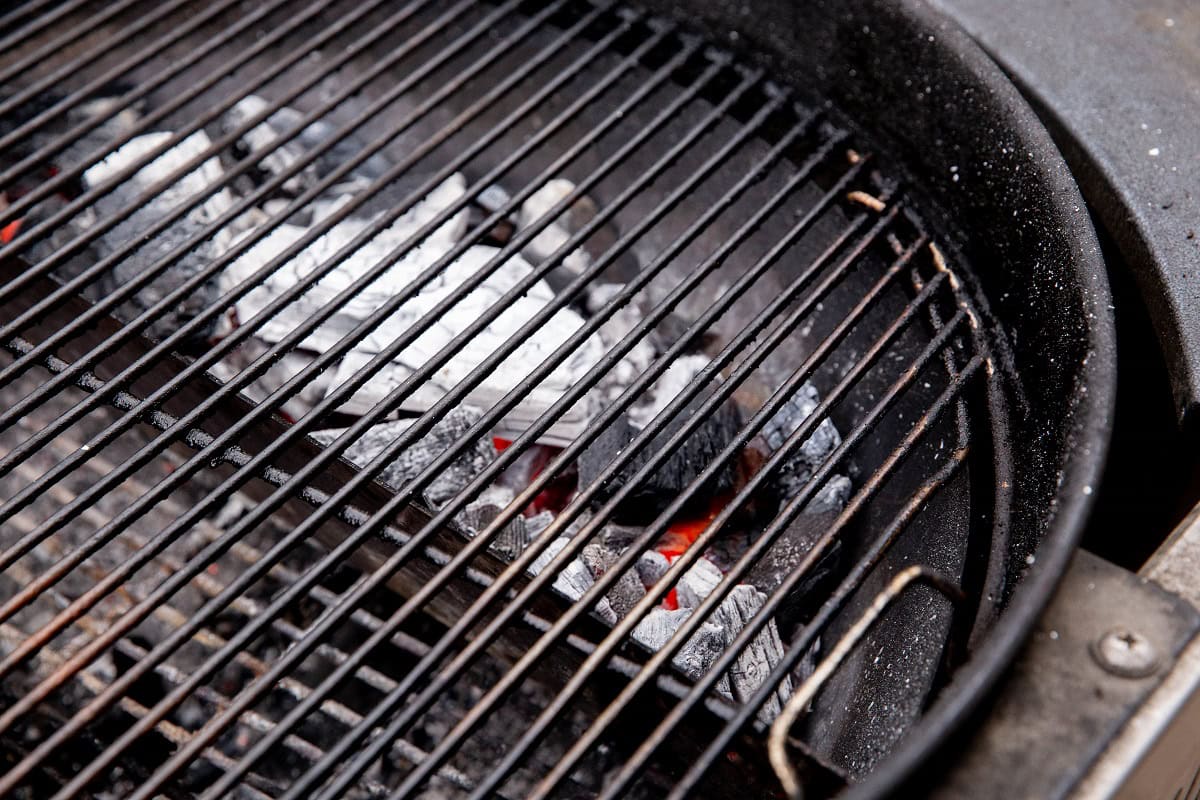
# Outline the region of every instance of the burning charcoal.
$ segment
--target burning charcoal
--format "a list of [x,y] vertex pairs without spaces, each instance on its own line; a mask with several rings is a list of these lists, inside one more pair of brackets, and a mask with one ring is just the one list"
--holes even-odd
[[[825,418],[817,427],[812,436],[800,445],[785,464],[776,470],[775,483],[782,499],[786,500],[796,495],[812,476],[813,472],[821,463],[841,442],[841,438],[831,419]],[[806,383],[765,423],[760,435],[772,452],[778,450],[784,443],[816,409],[820,401],[817,389],[810,383]],[[832,494],[825,496],[824,501],[833,501],[836,497],[837,489],[831,489]],[[835,484],[831,479],[829,486]]]
[[[556,577],[553,587],[572,600],[578,601],[583,595],[595,582],[592,572],[588,568],[580,559],[574,558],[567,565]],[[598,602],[595,608],[596,613],[603,619],[611,624],[615,624],[619,618],[606,596]]]
[[841,511],[849,500],[851,493],[852,485],[848,477],[837,475],[829,479],[803,510],[805,514],[817,514],[832,511]]
[[722,579],[722,573],[718,568],[705,558],[700,558],[684,574],[680,579],[676,587],[677,599],[680,607],[695,608],[715,589]]
[[[673,657],[672,664],[694,680],[700,677],[719,656],[725,647],[724,635],[719,626],[706,621],[693,634],[691,638]],[[669,610],[657,607],[650,611],[633,630],[631,637],[654,652],[660,650],[692,613],[692,609]],[[723,676],[716,689],[723,694],[728,694],[728,684]]]
[[[104,258],[129,241],[141,238],[146,230],[174,210],[176,206],[220,180],[223,172],[217,159],[210,158],[176,181],[98,239],[95,245],[96,254]],[[232,205],[233,199],[228,190],[222,189],[211,196],[145,245],[115,265],[109,276],[114,287],[131,282],[163,255],[193,236]],[[92,205],[97,218],[108,217],[135,200],[151,185],[175,171],[210,146],[209,138],[200,130],[158,156]],[[121,311],[128,319],[151,307],[194,275],[221,253],[221,247],[211,239],[206,239],[136,292]],[[158,132],[135,137],[103,160],[84,172],[83,183],[88,188],[96,186],[165,144],[173,134]],[[209,280],[178,301],[170,311],[152,323],[148,330],[150,336],[160,339],[174,332],[217,299],[217,281]],[[194,341],[201,342],[209,337],[211,330],[199,331]]]
[[[679,356],[658,378],[647,393],[644,399],[630,408],[628,413],[631,421],[638,429],[643,429],[673,400],[689,386],[696,377],[711,361],[705,355]],[[704,397],[704,392],[700,392],[696,399]],[[693,404],[698,404],[694,399]]]
[[531,575],[536,576],[541,573],[558,554],[569,543],[569,537],[563,536],[556,539],[547,546],[529,565],[527,570]]
[[[570,239],[572,230],[578,230],[589,219],[595,215],[595,207],[588,199],[581,197],[574,204],[548,225],[526,245],[523,255],[538,264],[550,257]],[[564,179],[555,179],[548,182],[526,199],[519,210],[518,221],[521,228],[525,228],[534,223],[550,212],[553,207],[575,190],[574,183]],[[551,272],[568,273],[557,280],[563,286],[590,266],[590,258],[582,248],[574,248],[561,262],[560,266]]]
[[[487,408],[524,381],[534,365],[541,363],[584,324],[582,317],[569,309],[559,309],[532,334],[519,334],[522,327],[554,297],[546,283],[537,281],[524,295],[503,305],[503,311],[405,399],[402,409],[421,412],[466,378],[511,337],[521,343],[505,361],[495,367],[467,397],[468,403]],[[362,413],[436,356],[469,325],[496,308],[502,296],[532,271],[528,263],[514,255],[488,275],[486,280],[433,322],[391,362],[374,370],[373,378],[357,390],[340,409],[347,413]],[[487,265],[500,252],[491,247],[474,246],[447,267],[446,271],[367,335],[341,362],[332,382],[336,388],[365,366],[372,357],[409,331],[411,325]],[[603,357],[605,348],[594,334],[577,346],[540,384],[522,389],[524,399],[498,423],[496,434],[513,440],[522,433]],[[413,273],[431,263],[440,253],[422,246],[373,284],[379,293],[360,293],[355,304],[370,302],[370,307],[356,305],[346,321],[353,323],[402,290]],[[564,446],[584,431],[593,413],[594,401],[586,395],[563,413],[539,441]],[[296,315],[307,315],[316,309],[311,303],[296,303],[286,326],[288,330],[299,321]],[[341,336],[340,313],[328,322],[330,336]],[[320,282],[345,280],[340,269]],[[256,304],[269,301],[269,293],[255,298]],[[324,302],[312,289],[305,296]]]
[[[627,570],[610,589],[606,596],[617,615],[623,618],[646,593],[634,570]],[[620,556],[619,551],[612,551],[602,544],[590,543],[583,548],[579,558],[589,569],[597,580],[610,569]]]
[[[490,486],[455,516],[455,521],[469,536],[476,536],[495,520],[515,496],[507,487]],[[508,523],[492,540],[489,546],[491,550],[506,560],[513,560],[523,552],[530,539],[525,518],[519,515],[511,519]]]
[[[259,328],[256,335],[269,342],[280,342],[401,245],[419,229],[459,200],[465,192],[465,178],[455,173],[384,230],[352,254]],[[457,242],[466,226],[466,211],[454,215],[364,289],[349,299],[305,338],[301,346],[319,352],[332,348],[341,338],[407,286],[412,277],[433,264]],[[238,318],[244,324],[282,294],[307,278],[366,228],[371,220],[353,215],[342,220],[242,296],[235,305]],[[229,291],[248,279],[307,233],[307,228],[294,224],[280,225],[234,260],[220,276],[220,290]],[[417,318],[419,309],[406,305],[371,335],[387,336],[383,344],[389,344]],[[313,205],[313,223],[321,222],[349,201],[349,195],[322,199]],[[383,347],[372,339],[359,345],[367,360]],[[445,294],[436,292],[430,306]]]
[[[614,517],[621,524],[647,524],[702,472],[737,433],[741,421],[733,404],[725,403],[703,421],[654,473],[636,487],[619,506]],[[597,480],[611,462],[629,445],[639,431],[624,414],[607,427],[580,456],[578,464],[580,486],[589,485]],[[596,496],[598,502],[606,502],[653,454],[662,450],[668,441],[698,409],[704,398],[702,394],[678,414],[614,476],[608,478]],[[693,494],[691,504],[707,504],[713,494],[730,490],[734,471],[729,463],[701,490]]]
[[[784,650],[774,619],[771,619],[734,663],[728,674],[733,699],[744,703],[763,683],[772,669],[782,660]],[[766,595],[751,586],[743,584],[734,587],[709,620],[718,624],[725,637],[725,646],[729,646],[766,601]],[[768,723],[776,717],[793,690],[790,678],[785,678],[760,711],[760,719]]]
[[[455,444],[479,418],[479,412],[472,408],[461,406],[450,411],[419,440],[401,451],[379,476],[380,481],[399,489]],[[459,493],[497,454],[489,438],[481,437],[425,488],[424,496],[434,508],[438,508]],[[400,437],[412,424],[411,419],[376,424],[362,434],[344,453],[345,458],[360,467],[364,466]],[[313,433],[313,438],[326,445],[343,432],[339,430]]]
[[[318,147],[333,135],[335,126],[324,120],[315,120],[287,142],[277,146],[278,139],[302,121],[303,114],[286,106],[274,112],[262,122],[242,135],[241,150],[248,154],[251,150],[267,154],[260,157],[260,169],[273,175],[281,173],[301,158],[305,151]],[[362,144],[351,134],[342,138],[316,159],[315,164],[303,170],[321,178],[362,150]],[[260,96],[248,95],[227,111],[224,120],[226,131],[232,131],[268,109],[271,104]],[[367,158],[352,174],[366,180],[372,180],[384,174],[391,167],[387,160],[377,153]],[[305,180],[299,176],[284,183],[284,191],[299,195]]]
[[600,541],[609,551],[619,554],[629,547],[644,532],[643,528],[618,525],[614,523],[606,524],[600,534]]
[[649,590],[665,573],[671,564],[666,557],[657,551],[651,550],[641,554],[636,564],[637,571],[644,587]]
[[552,523],[555,515],[549,510],[546,510],[525,518],[525,524],[530,540],[534,539]]

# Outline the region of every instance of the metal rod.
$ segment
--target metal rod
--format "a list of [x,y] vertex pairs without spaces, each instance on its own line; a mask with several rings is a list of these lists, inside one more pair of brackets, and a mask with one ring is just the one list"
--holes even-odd
[[839,641],[830,654],[820,662],[813,674],[799,686],[772,725],[768,739],[768,753],[770,762],[788,797],[797,800],[803,795],[799,777],[786,753],[786,741],[791,727],[799,715],[845,658],[892,602],[912,583],[917,580],[930,584],[947,597],[954,598],[961,594],[952,582],[925,566],[913,565],[899,572]]
[[[42,123],[63,114],[131,68],[157,54],[233,4],[232,0],[224,0],[181,25],[173,25],[171,31],[86,83],[83,87],[56,101],[49,108],[19,126],[25,130],[18,134],[14,131],[0,138],[0,153],[39,129]],[[47,89],[53,90],[72,76],[81,74],[81,67],[107,54],[116,52],[139,33],[157,21],[175,12],[186,4],[189,0],[174,0],[160,6],[91,51],[61,66],[49,74],[0,102],[0,116],[6,115]],[[42,148],[0,176],[0,185],[4,185],[46,155],[46,147]],[[257,21],[276,6],[267,6],[246,17]],[[115,107],[111,112],[99,116],[98,122],[115,114],[119,109]],[[125,98],[120,107],[128,108],[134,100]]]
[[[736,456],[742,447],[802,384],[850,329],[850,322],[844,319],[842,328],[827,336],[741,429],[738,434],[646,529],[622,554],[597,581],[600,587],[591,599],[586,592],[539,642],[478,702],[455,730],[444,741],[447,753],[457,734],[482,721],[490,706],[501,699],[536,662],[540,651],[569,624],[576,609],[588,609],[649,545],[656,540],[690,497],[706,484],[721,466]],[[754,493],[777,466],[784,463],[809,435],[852,380],[849,374],[831,396],[827,397],[722,510],[684,555],[679,557],[650,593],[633,608],[577,670],[565,689],[555,698],[554,708],[564,707],[576,691],[658,600],[699,555],[732,516]],[[812,308],[844,277],[845,267],[854,261],[853,255],[843,260],[843,269],[831,271],[821,285],[780,323],[756,352],[747,356],[723,384],[721,392],[708,402],[717,402],[720,394],[729,393],[756,368],[759,361],[809,314]],[[850,373],[861,372],[881,355],[886,346],[903,328],[911,314],[890,326]],[[516,764],[524,746],[531,745],[542,731],[537,723],[488,778],[497,781]],[[414,772],[402,785],[411,790],[422,778]],[[807,485],[809,496],[819,487],[821,479],[818,473]],[[875,297],[869,296],[859,302],[857,312],[864,313]],[[586,541],[589,526],[598,524],[594,517],[575,537]],[[866,235],[873,240],[889,219],[885,218]],[[537,722],[548,725],[552,714],[548,708]],[[711,408],[700,408],[694,417],[711,413]],[[602,519],[612,513],[605,507],[598,515]],[[626,484],[636,484],[639,478],[636,474]],[[900,265],[896,263],[889,272],[897,274]]]
[[[668,118],[672,112],[672,108],[668,107],[668,108],[664,110],[664,118]],[[179,474],[178,470],[173,476]]]
[[[129,338],[136,336],[140,327],[167,310],[174,303],[216,275],[258,242],[287,217],[352,170],[430,110],[437,106],[437,101],[432,98],[411,113],[402,123],[377,139],[367,148],[320,181],[264,224],[260,225],[228,251],[201,270],[121,329],[119,335],[107,338],[82,357],[71,367],[0,415],[0,425],[19,419],[25,411],[55,391],[68,380],[83,372],[89,362],[113,350]],[[452,133],[464,122],[482,109],[482,103],[474,106],[409,155],[355,198],[308,231],[301,239],[245,280],[215,303],[197,315],[109,381],[110,385],[120,385],[122,381],[130,379],[142,369],[151,366],[161,355],[169,353],[174,344],[181,342],[221,312],[226,306],[251,290],[294,255],[299,252],[367,201],[373,193],[387,184]],[[289,168],[211,223],[209,227],[182,244],[141,275],[90,308],[76,323],[57,331],[44,342],[0,373],[1,378],[20,366],[24,366],[37,357],[53,351],[53,345],[72,335],[92,319],[100,318],[103,313],[114,307],[151,278],[154,273],[165,269],[199,242],[220,230],[223,224],[233,219],[259,199],[265,197],[291,175],[298,173],[311,158],[315,158],[345,133],[370,118],[371,114],[400,95],[424,76],[431,64],[411,73],[383,97],[345,126],[335,135]],[[367,235],[360,235],[349,245],[287,293],[273,301],[252,319],[248,320],[216,347],[210,350],[178,378],[179,382],[215,362],[246,338],[289,301],[316,282],[330,271],[356,247],[356,243],[371,238]],[[103,400],[95,397],[76,405],[72,411],[38,434],[38,438],[27,441],[0,462],[0,474],[19,458],[24,458],[36,445],[48,440],[54,433]],[[398,204],[385,220],[372,225],[371,231],[380,229],[414,205],[438,180],[431,179]],[[456,18],[452,9],[418,35],[409,38],[403,46],[390,54],[390,58],[397,58],[425,37]],[[14,330],[27,318],[34,319],[41,306],[51,308],[56,295],[65,296],[77,286],[69,283],[7,326]],[[484,35],[489,28],[487,19],[456,41],[456,48],[444,49],[438,61],[447,59],[474,37]],[[78,279],[82,279],[90,272],[97,276],[137,246],[137,242],[131,242],[100,262]],[[436,97],[442,96],[464,84],[482,67],[477,64],[438,91]],[[482,149],[487,144],[485,140],[472,146],[442,172],[450,174],[454,165],[466,162],[469,155]],[[310,119],[303,119],[276,143],[304,129]],[[455,209],[466,206],[467,198],[463,197],[454,204]],[[521,118],[517,113],[509,117],[510,124]],[[445,212],[437,217],[439,222],[450,215]],[[161,226],[157,224],[145,235],[150,235]],[[317,324],[314,320],[305,330],[310,330]],[[353,84],[342,90],[347,91],[354,88]],[[382,270],[372,270],[372,277]],[[421,230],[434,230],[427,225]]]
[[[56,53],[63,52],[70,43],[92,32],[100,25],[135,5],[140,0],[120,0],[96,15],[89,17],[61,34],[56,38],[4,68],[0,70],[0,84],[5,84],[24,71],[39,64]],[[63,15],[81,7],[87,0],[77,0],[50,14],[40,18],[36,29],[45,28],[57,21]],[[13,45],[26,41],[31,31],[23,30],[14,33],[0,40],[0,52],[10,49]],[[107,50],[107,45],[102,43],[100,47]]]
[[[739,508],[748,501],[779,465],[785,464],[795,448],[807,439],[830,409],[837,405],[875,364],[910,323],[919,309],[931,298],[936,287],[929,287],[929,291],[917,297],[881,333],[867,350],[845,369],[845,374],[787,441],[758,470],[754,479],[735,495],[689,549],[694,554],[673,572],[681,576]],[[744,427],[754,432],[758,431],[812,374],[880,298],[915,252],[920,243],[911,246],[901,254],[780,386]],[[503,761],[487,776],[487,785],[493,789],[517,765],[525,751],[537,744],[555,717],[583,686],[583,680],[566,685],[523,735],[521,741],[508,750]],[[632,609],[606,639],[598,645],[578,674],[588,673],[592,658],[597,666],[605,659],[675,582],[670,571],[658,583],[659,589]],[[615,717],[619,703],[614,702],[605,710],[611,717],[598,719],[559,761],[556,770],[565,774],[584,750],[583,741],[593,741]],[[757,552],[766,553],[775,538],[763,535],[757,545]],[[809,482],[811,496],[821,484],[815,475]],[[739,576],[731,571],[727,580],[730,589]],[[735,454],[722,452],[714,459],[719,462]],[[637,547],[629,547],[636,559]],[[652,676],[657,670],[650,670],[646,677]],[[620,574],[616,567],[609,571]]]

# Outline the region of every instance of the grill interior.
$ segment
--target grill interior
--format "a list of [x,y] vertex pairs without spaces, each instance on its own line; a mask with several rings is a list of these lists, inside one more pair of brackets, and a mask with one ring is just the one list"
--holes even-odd
[[[1004,474],[1002,410],[991,397],[987,336],[920,196],[836,114],[696,37],[629,9],[581,2],[339,3],[234,2],[94,3],[29,2],[4,14],[0,46],[3,317],[0,598],[1,793],[146,797],[541,796],[766,796],[798,778],[811,795],[830,793],[870,771],[928,706],[1002,605],[1005,514],[992,493]],[[703,670],[687,670],[675,656],[738,585],[756,585],[764,602]],[[676,602],[680,579],[701,557],[721,563],[721,580],[660,649],[633,635],[639,619]],[[582,459],[674,363],[705,359],[642,429],[585,473]],[[632,508],[642,517],[580,600],[564,595],[555,577]],[[627,613],[608,619],[596,609],[649,553],[685,529],[691,541]],[[688,487],[655,508],[636,498],[732,404],[738,425],[686,468]],[[523,459],[541,452],[548,460],[472,535],[458,515]],[[398,482],[384,471],[463,405],[480,406],[469,425]],[[779,499],[778,476],[829,420],[840,435],[791,496]],[[480,243],[494,250],[400,328],[393,316]],[[457,175],[465,188],[398,245],[371,247]],[[534,413],[529,404],[621,314],[634,319]],[[809,386],[820,401],[749,468],[746,453]],[[311,345],[356,294],[399,273],[402,288],[377,294],[332,344]],[[515,550],[492,546],[559,487],[552,521]],[[483,440],[492,448],[449,497],[432,503],[428,492]],[[469,298],[518,254],[531,262],[504,294],[476,308]],[[396,417],[408,420],[380,454],[353,458],[359,434]],[[382,378],[436,324],[449,331],[401,380]],[[752,682],[733,677],[772,630],[783,649]],[[202,130],[207,143],[149,178],[135,173]],[[539,217],[521,219],[527,200],[553,180],[571,187]],[[260,145],[246,135],[285,107],[300,120]],[[498,317],[550,286],[531,315],[494,336]],[[467,220],[455,242],[414,255],[449,219]],[[358,219],[362,229],[345,247],[324,246],[321,235]],[[616,377],[632,348],[654,339],[647,367]],[[315,267],[279,291],[270,281],[307,257]],[[564,237],[538,259],[528,249],[551,225]],[[157,131],[156,148],[117,159],[122,146]],[[567,308],[579,324],[559,339],[542,339]],[[230,111],[252,95],[266,104],[239,124]],[[303,233],[245,265],[288,225]],[[247,296],[271,285],[256,314],[243,316]],[[219,162],[215,177],[199,189],[185,179]],[[303,136],[316,121],[333,131],[317,142]],[[558,554],[536,575],[528,569],[544,552]],[[564,423],[603,390],[575,428]],[[365,358],[359,344],[375,334],[383,342]],[[824,503],[839,480],[849,495]],[[732,485],[713,489],[734,462]]]

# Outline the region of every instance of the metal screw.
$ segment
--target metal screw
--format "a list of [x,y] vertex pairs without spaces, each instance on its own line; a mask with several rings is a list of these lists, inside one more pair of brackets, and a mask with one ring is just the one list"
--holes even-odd
[[1117,628],[1109,631],[1092,643],[1091,652],[1098,664],[1106,671],[1118,676],[1128,678],[1142,678],[1150,675],[1157,670],[1160,660],[1157,649],[1144,635],[1124,628]]

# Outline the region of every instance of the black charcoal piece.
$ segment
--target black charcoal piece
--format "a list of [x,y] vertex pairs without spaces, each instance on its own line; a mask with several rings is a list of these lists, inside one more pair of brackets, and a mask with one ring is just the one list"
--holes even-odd
[[[477,535],[490,525],[513,499],[513,493],[505,487],[491,485],[454,517],[455,521],[466,534],[473,537]],[[530,540],[525,518],[518,514],[506,524],[503,529],[496,534],[489,545],[489,549],[504,559],[510,561],[519,556],[527,546]]]
[[[703,420],[698,427],[650,476],[639,484],[618,506],[614,518],[621,525],[647,525],[706,468],[739,431],[740,415],[732,404],[724,403],[712,414]],[[606,428],[581,455],[578,462],[580,487],[596,483],[610,464],[629,444],[639,432],[623,414]],[[668,441],[700,407],[704,399],[702,393],[677,415],[614,476],[607,478],[595,496],[595,502],[602,503],[611,498],[653,454],[664,450]],[[733,486],[733,464],[728,463],[692,496],[687,509],[706,508],[713,494],[727,491]]]
[[[402,450],[378,476],[379,480],[395,488],[401,488],[434,461],[455,445],[480,416],[474,408],[460,407],[451,410],[420,439]],[[481,436],[468,447],[463,454],[444,469],[425,489],[424,498],[436,509],[443,505],[460,491],[497,456],[489,436]],[[399,438],[412,424],[412,420],[398,420],[377,424],[368,429],[344,452],[343,457],[362,468]],[[326,445],[343,431],[322,431],[313,434],[313,438]]]
[[[800,565],[808,555],[819,537],[825,533],[837,518],[839,511],[828,511],[814,514],[804,513],[797,516],[746,575],[746,581],[768,593],[773,593]],[[832,544],[782,602],[777,612],[777,618],[783,636],[790,637],[796,625],[810,619],[829,590],[842,573],[841,567],[844,548],[841,539],[834,539]]]

